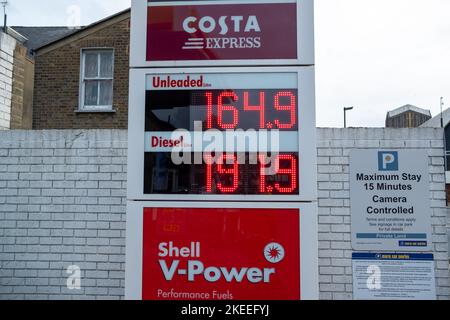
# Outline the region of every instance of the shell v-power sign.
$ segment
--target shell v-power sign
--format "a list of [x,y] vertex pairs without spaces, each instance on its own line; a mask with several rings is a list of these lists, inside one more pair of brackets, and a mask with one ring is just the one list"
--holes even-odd
[[161,1],[133,0],[132,4],[129,124],[126,278],[126,299],[146,300],[297,300],[318,298],[318,276],[315,113],[313,14],[313,0],[219,1]]

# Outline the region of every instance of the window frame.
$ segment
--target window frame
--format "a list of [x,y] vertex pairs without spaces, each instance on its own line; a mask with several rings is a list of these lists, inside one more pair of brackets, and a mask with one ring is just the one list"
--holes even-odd
[[450,140],[447,138],[447,134],[450,135],[450,124],[446,124],[448,125],[444,126],[444,138],[443,136],[444,144],[444,151],[445,149],[444,162],[445,170],[446,172],[450,171],[450,160],[449,162],[450,154],[450,149],[448,149]]
[[[113,108],[114,90],[114,84],[115,62],[115,49],[110,47],[95,47],[90,48],[82,48],[80,51],[80,73],[79,96],[79,103],[77,112],[114,112]],[[86,80],[99,81],[99,86],[101,81],[111,81],[112,98],[111,105],[85,105],[85,96]],[[100,53],[107,52],[112,54],[112,77],[105,77],[85,78],[85,71],[86,53],[94,53],[98,55],[98,71],[100,74]],[[100,94],[98,94],[98,99],[100,99]],[[100,93],[100,90],[97,92]]]

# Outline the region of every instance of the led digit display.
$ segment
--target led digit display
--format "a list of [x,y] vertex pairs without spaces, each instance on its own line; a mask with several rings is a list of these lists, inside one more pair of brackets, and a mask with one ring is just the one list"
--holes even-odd
[[[229,74],[196,74],[152,75],[148,77],[145,105],[145,129],[144,194],[240,195],[300,195],[299,170],[300,166],[298,148],[299,115],[298,79],[296,73],[231,73]],[[199,131],[202,136],[212,132],[218,133],[224,144],[210,152],[203,143],[194,142],[193,134]],[[231,147],[225,146],[229,132],[236,134],[237,143],[244,141],[248,132],[256,133],[253,139],[258,140],[257,146]],[[201,161],[181,162],[173,161],[172,153],[177,147],[186,148],[181,152]],[[260,139],[271,142],[266,145],[268,149],[261,150]],[[179,129],[183,130],[183,135],[173,135]],[[266,134],[275,134],[267,138]],[[277,140],[271,140],[275,135]]]
[[194,130],[194,121],[201,121],[203,130],[214,129],[222,130],[251,129],[259,130],[264,129],[276,129],[281,131],[290,130],[294,131],[298,130],[298,105],[297,90],[277,89],[270,89],[258,90],[229,89],[225,90],[147,90],[146,105],[146,131],[172,131],[176,129]]
[[[283,153],[271,156],[272,162],[268,162],[265,154],[245,154],[243,164],[239,162],[239,154],[228,153],[219,155],[217,161],[213,161],[214,154],[203,154],[203,164],[188,164],[175,165],[171,159],[171,153],[146,153],[144,171],[144,193],[149,194],[155,193],[164,194],[242,194],[255,195],[259,194],[274,195],[291,195],[299,193],[298,172],[298,153]],[[250,158],[258,159],[257,164],[250,164]]]

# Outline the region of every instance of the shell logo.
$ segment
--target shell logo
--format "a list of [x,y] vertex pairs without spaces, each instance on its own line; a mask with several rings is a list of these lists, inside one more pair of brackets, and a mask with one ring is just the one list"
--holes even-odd
[[274,243],[270,243],[265,247],[264,251],[264,255],[267,261],[271,263],[277,263],[281,262],[284,258],[285,256],[285,252],[284,248],[281,244],[273,242]]

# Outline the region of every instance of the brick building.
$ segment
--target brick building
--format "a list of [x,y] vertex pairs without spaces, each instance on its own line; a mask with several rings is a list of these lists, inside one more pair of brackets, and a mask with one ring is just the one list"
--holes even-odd
[[35,48],[35,73],[33,113],[33,129],[78,129],[89,128],[108,129],[112,128],[121,129],[127,129],[128,112],[129,40],[130,10],[126,10],[110,17],[64,35],[55,40]]
[[34,75],[34,59],[30,56],[26,46],[27,38],[14,29],[8,28],[6,33],[0,31],[0,129],[4,130],[17,129],[31,129],[32,123],[33,85]]

